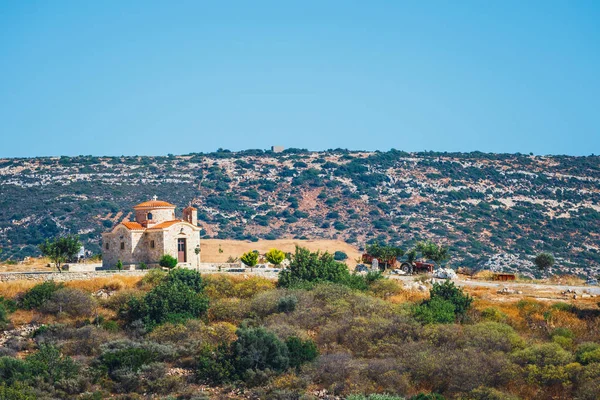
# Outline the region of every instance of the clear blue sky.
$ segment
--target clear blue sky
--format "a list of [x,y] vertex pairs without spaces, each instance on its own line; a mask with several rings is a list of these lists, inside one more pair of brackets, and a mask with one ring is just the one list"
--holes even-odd
[[600,153],[600,0],[550,1],[375,1],[147,1],[22,1],[0,0],[0,157],[52,155],[159,155],[230,149],[267,148],[273,144],[317,150],[331,148],[472,151],[586,155]]

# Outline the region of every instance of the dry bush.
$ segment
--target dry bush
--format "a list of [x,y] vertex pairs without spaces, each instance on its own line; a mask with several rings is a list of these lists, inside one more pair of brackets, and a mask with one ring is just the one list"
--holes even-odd
[[586,280],[582,278],[575,275],[566,274],[564,275],[554,275],[550,276],[547,280],[549,284],[565,285],[580,286],[585,285]]
[[226,322],[221,322],[213,323],[208,325],[199,320],[188,320],[184,325],[167,323],[157,327],[153,331],[148,334],[148,339],[160,343],[167,343],[181,346],[191,348],[188,344],[195,343],[206,343],[215,346],[221,343],[229,343],[235,340],[237,337],[235,333],[237,329],[236,325]]
[[18,309],[10,315],[10,320],[13,325],[18,326],[34,322],[38,322],[41,318],[40,314],[34,310],[26,310]]
[[133,297],[141,297],[146,293],[142,291],[137,289],[128,289],[117,292],[108,298],[100,300],[100,304],[108,309],[116,312],[120,309]]
[[59,315],[64,313],[72,317],[87,317],[91,316],[95,309],[96,303],[94,299],[87,293],[79,289],[66,287],[57,290],[40,308],[41,312]]
[[387,299],[393,296],[399,295],[402,291],[402,285],[397,281],[389,279],[380,279],[373,282],[369,285],[369,292],[370,292],[377,297],[384,299]]
[[0,296],[11,299],[16,297],[18,295],[23,293],[27,291],[37,284],[42,282],[37,281],[27,280],[16,280],[14,281],[4,282],[0,284]]
[[205,284],[205,293],[212,299],[221,299],[234,297],[247,299],[252,297],[261,292],[274,289],[276,285],[276,281],[269,279],[255,276],[249,277],[242,277],[219,274],[204,275],[203,277]]
[[415,303],[421,301],[425,299],[429,298],[429,292],[427,291],[424,292],[416,290],[404,290],[397,294],[389,297],[387,300],[392,303],[397,304],[408,303],[406,302]]
[[238,324],[247,316],[250,308],[248,302],[238,298],[229,298],[225,299],[216,299],[211,302],[208,312],[208,317],[211,322],[223,321]]
[[279,299],[285,296],[288,291],[284,290],[269,290],[260,293],[253,297],[250,302],[250,310],[254,313],[260,318],[264,318],[271,314],[278,312],[278,305]]
[[243,299],[247,299],[251,298],[257,294],[269,290],[276,288],[276,282],[273,280],[261,277],[254,276],[235,283],[234,289],[235,291],[234,293],[235,297],[238,297]]
[[39,344],[44,343],[52,344],[60,347],[62,352],[67,355],[74,356],[97,356],[100,352],[102,344],[116,339],[118,335],[109,332],[101,328],[91,325],[84,326],[80,328],[74,328],[63,325],[51,325],[40,334],[35,337],[35,341]]
[[493,272],[489,270],[481,270],[472,275],[473,279],[482,280],[493,280],[494,272]]
[[545,314],[549,329],[562,328],[568,329],[575,334],[576,337],[581,337],[586,335],[588,330],[588,324],[584,321],[580,319],[574,314],[570,312],[561,310],[552,309],[545,313]]
[[66,286],[83,290],[93,293],[102,289],[105,290],[119,290],[136,288],[137,283],[143,278],[139,276],[131,276],[115,275],[110,277],[103,277],[84,280],[78,280],[70,281],[65,283]]

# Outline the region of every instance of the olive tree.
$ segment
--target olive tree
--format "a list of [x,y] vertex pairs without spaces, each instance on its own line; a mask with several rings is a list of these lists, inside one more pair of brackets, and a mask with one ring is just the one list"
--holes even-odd
[[541,270],[543,270],[547,269],[551,267],[555,264],[555,259],[553,255],[549,253],[541,253],[536,256],[536,257],[534,261],[535,265]]
[[42,255],[48,257],[55,265],[58,271],[62,273],[62,264],[74,258],[80,250],[82,246],[77,235],[66,235],[68,236],[59,237],[52,240],[48,239],[43,243],[39,245],[39,248],[42,253]]

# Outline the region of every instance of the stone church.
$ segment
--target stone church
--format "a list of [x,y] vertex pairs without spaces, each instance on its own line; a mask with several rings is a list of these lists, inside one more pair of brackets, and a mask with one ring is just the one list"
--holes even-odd
[[158,200],[155,195],[153,200],[141,203],[133,207],[135,214],[135,221],[123,220],[109,232],[102,234],[102,262],[104,268],[113,268],[120,259],[125,269],[143,262],[149,267],[158,266],[159,259],[165,254],[169,254],[179,260],[178,266],[190,268],[195,268],[199,266],[200,258],[200,229],[197,225],[197,209],[191,206],[184,208],[182,219],[175,219],[175,205]]

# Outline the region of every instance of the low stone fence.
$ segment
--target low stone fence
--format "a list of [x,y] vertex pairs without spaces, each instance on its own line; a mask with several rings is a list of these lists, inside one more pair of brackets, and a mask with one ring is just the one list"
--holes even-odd
[[[150,270],[96,270],[92,271],[36,272],[0,272],[0,283],[20,280],[41,281],[53,280],[59,282],[78,280],[86,280],[95,278],[108,277],[117,275],[128,276],[143,276]],[[276,277],[279,270],[268,268],[240,268],[239,263],[201,263],[198,271],[203,274],[209,273],[244,274],[271,278]]]
[[21,280],[43,281],[52,280],[62,282],[76,280],[84,280],[102,277],[108,277],[116,275],[135,276],[143,276],[147,271],[143,270],[123,271],[94,271],[72,272],[6,272],[0,273],[0,282],[7,282]]

